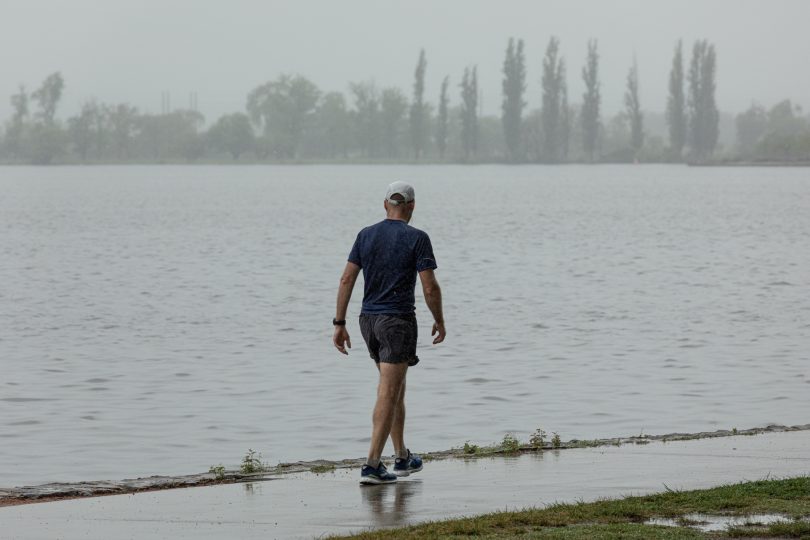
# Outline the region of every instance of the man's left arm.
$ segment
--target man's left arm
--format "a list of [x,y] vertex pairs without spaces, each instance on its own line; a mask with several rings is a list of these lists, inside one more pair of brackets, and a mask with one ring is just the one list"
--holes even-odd
[[[335,320],[345,320],[349,303],[355,283],[360,271],[361,267],[353,262],[347,262],[346,266],[340,280],[337,296]],[[334,330],[333,343],[338,350],[344,354],[348,354],[346,347],[351,348],[351,344],[349,335],[345,325],[336,325]]]

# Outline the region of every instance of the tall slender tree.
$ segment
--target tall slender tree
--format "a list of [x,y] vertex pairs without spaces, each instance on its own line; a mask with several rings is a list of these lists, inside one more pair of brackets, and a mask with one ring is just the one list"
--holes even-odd
[[478,151],[478,93],[477,66],[465,68],[462,79],[461,86],[461,92],[462,148],[465,161],[475,158]]
[[410,112],[410,123],[411,141],[415,160],[419,160],[425,148],[427,139],[426,132],[427,123],[426,114],[426,107],[424,101],[425,72],[427,63],[424,48],[420,52],[416,68],[414,74],[413,99]]
[[444,159],[446,151],[448,134],[448,109],[449,99],[448,95],[449,75],[443,79],[440,92],[436,131],[436,143],[440,161]]
[[704,128],[705,132],[704,141],[704,154],[703,159],[707,159],[712,156],[716,148],[719,137],[719,112],[716,103],[715,93],[716,91],[716,54],[714,44],[708,44],[706,50],[705,56],[701,68],[701,96],[702,112],[705,121]]
[[715,81],[716,59],[714,46],[709,44],[707,40],[700,40],[695,42],[688,75],[689,93],[688,100],[689,114],[689,136],[688,140],[691,159],[698,162],[703,162],[710,158],[713,153],[717,143],[718,135],[719,113],[716,106],[715,97]]
[[637,159],[644,142],[643,121],[643,114],[641,108],[639,92],[638,69],[636,58],[627,76],[627,86],[625,94],[625,102],[626,112],[630,122],[631,132],[631,143]]
[[571,136],[571,128],[574,115],[568,103],[568,98],[567,83],[565,83],[565,64],[563,64],[561,74],[563,83],[561,87],[561,122],[561,132],[560,139],[561,143],[560,154],[563,161],[567,160],[569,155]]
[[684,92],[684,78],[682,48],[682,41],[679,40],[675,48],[669,79],[669,94],[667,102],[666,117],[668,126],[671,157],[677,161],[681,160],[686,141],[687,125],[686,106]]
[[544,146],[543,156],[546,161],[556,162],[561,159],[562,140],[563,128],[562,124],[563,110],[562,98],[565,91],[565,60],[559,56],[559,39],[553,36],[548,43],[543,64],[542,87],[543,91],[542,98],[541,120]]
[[508,43],[503,66],[503,90],[502,121],[509,162],[517,162],[523,159],[523,147],[521,139],[522,127],[522,113],[525,106],[524,95],[526,88],[526,74],[524,48],[524,43],[521,38],[515,42],[514,38],[510,38]]
[[581,115],[583,142],[583,149],[588,160],[593,162],[595,157],[600,126],[600,84],[598,72],[599,59],[596,40],[589,40],[586,64],[582,70],[582,75],[585,86]]

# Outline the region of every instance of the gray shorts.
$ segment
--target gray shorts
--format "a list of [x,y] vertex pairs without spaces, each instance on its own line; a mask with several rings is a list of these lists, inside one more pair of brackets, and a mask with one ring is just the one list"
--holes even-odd
[[419,361],[416,351],[418,332],[415,314],[361,314],[359,321],[362,335],[368,348],[370,356],[375,362],[394,363],[400,363],[407,362],[409,366],[415,366]]

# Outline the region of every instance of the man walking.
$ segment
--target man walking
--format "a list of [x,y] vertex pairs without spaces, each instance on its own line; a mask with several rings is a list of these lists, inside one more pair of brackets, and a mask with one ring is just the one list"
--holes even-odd
[[[416,354],[417,334],[414,291],[417,273],[421,282],[426,303],[434,318],[431,336],[435,335],[434,344],[441,343],[446,336],[442,310],[441,290],[434,274],[437,267],[428,234],[409,225],[415,206],[414,189],[404,182],[394,182],[389,186],[384,203],[386,219],[360,231],[351,250],[338,290],[333,344],[344,355],[351,344],[345,320],[349,302],[357,277],[362,268],[365,283],[360,323],[361,332],[379,372],[377,399],[373,414],[373,427],[368,458],[361,471],[361,484],[379,484],[395,482],[398,476],[405,476],[422,470],[422,460],[407,449],[404,440],[406,374],[409,366],[415,366],[419,360]],[[380,458],[389,434],[395,449],[394,474],[388,472]]]

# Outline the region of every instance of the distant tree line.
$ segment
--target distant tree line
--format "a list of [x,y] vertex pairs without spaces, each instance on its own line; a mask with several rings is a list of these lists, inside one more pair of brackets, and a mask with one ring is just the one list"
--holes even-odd
[[[237,161],[282,162],[332,161],[343,162],[488,162],[533,163],[668,161],[709,162],[718,159],[719,113],[715,97],[717,62],[715,46],[704,39],[694,42],[688,67],[684,65],[683,43],[678,42],[674,49],[665,114],[667,135],[647,133],[638,64],[634,58],[627,73],[622,112],[603,120],[599,48],[596,40],[588,40],[581,75],[585,90],[578,103],[569,101],[566,59],[561,55],[559,39],[551,36],[542,59],[540,109],[527,111],[527,77],[529,72],[523,39],[508,39],[502,67],[501,117],[481,115],[477,65],[464,66],[456,86],[449,74],[443,74],[435,108],[426,94],[427,58],[424,49],[418,53],[410,96],[396,87],[379,88],[371,81],[350,82],[346,92],[324,92],[301,74],[283,74],[248,92],[244,111],[223,115],[205,130],[205,118],[194,109],[180,109],[156,114],[144,113],[129,104],[106,104],[91,100],[84,103],[78,113],[63,122],[55,117],[66,85],[60,73],[49,75],[34,92],[22,86],[11,96],[12,114],[0,132],[0,161],[7,163],[77,163]],[[788,100],[768,110],[756,104],[736,117],[737,139],[735,147],[723,149],[723,156],[746,160],[810,160],[810,121]]]

